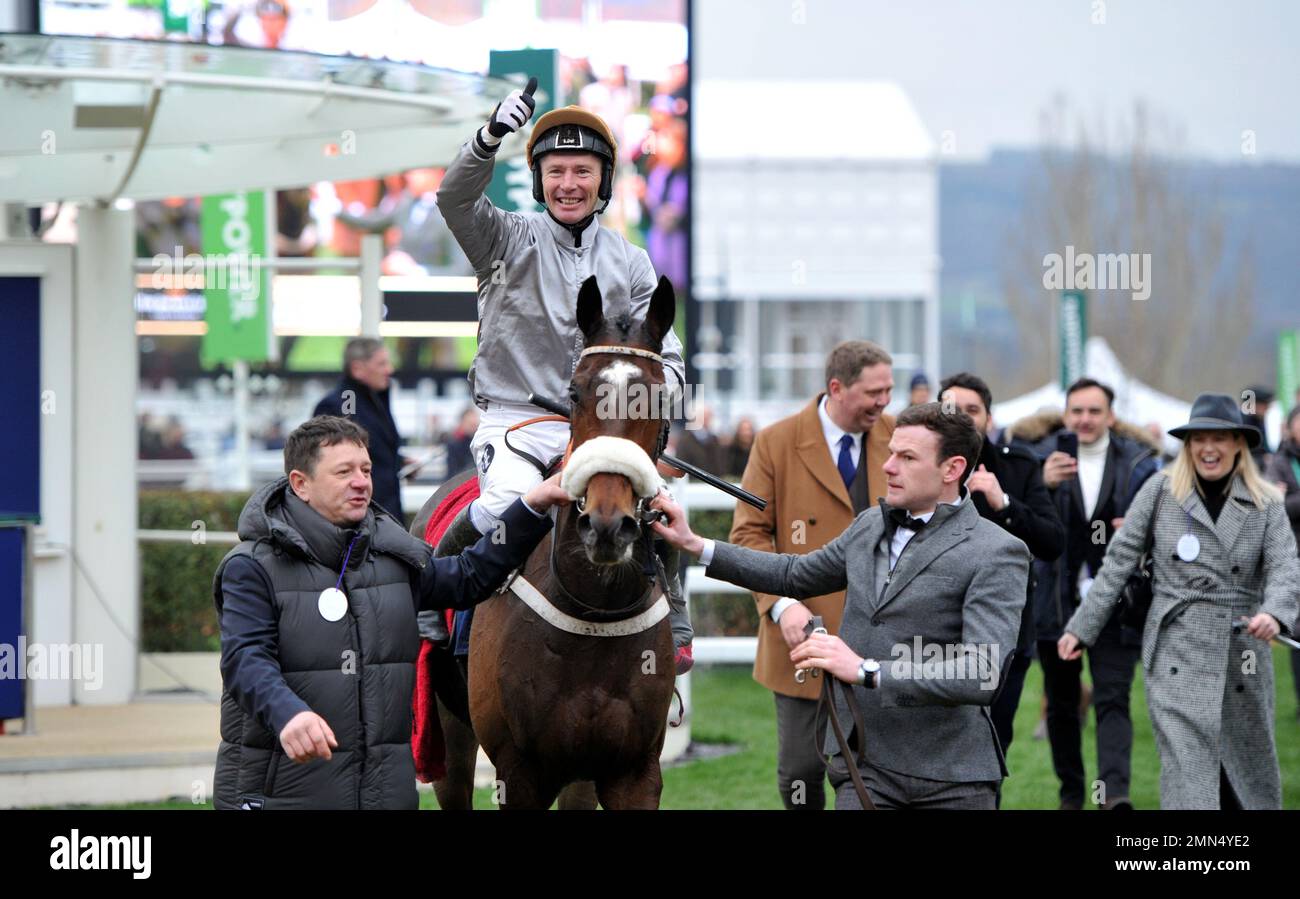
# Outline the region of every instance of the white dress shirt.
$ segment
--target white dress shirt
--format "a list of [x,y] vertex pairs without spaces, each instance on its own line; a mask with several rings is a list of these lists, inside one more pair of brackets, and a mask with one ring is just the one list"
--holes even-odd
[[846,434],[853,438],[850,452],[855,468],[859,463],[861,457],[863,432],[845,431],[835,424],[829,415],[826,409],[828,397],[824,396],[818,407],[818,413],[824,435],[833,464],[838,465],[841,438]]
[[[1090,521],[1098,505],[1109,445],[1109,430],[1091,445],[1079,444],[1077,462],[1077,476],[1084,505],[1084,514]],[[1077,582],[1081,599],[1086,598],[1092,584],[1093,577],[1088,565],[1084,564],[1080,568]]]
[[[890,547],[890,570],[892,571],[909,541],[915,536],[916,532],[907,528],[896,527]],[[938,508],[927,513],[911,516],[928,523]],[[949,505],[960,506],[963,500],[963,496],[959,494],[958,500]]]
[[1084,504],[1083,512],[1089,520],[1094,513],[1098,503],[1101,484],[1103,478],[1109,445],[1109,432],[1090,445],[1079,443],[1077,475]]

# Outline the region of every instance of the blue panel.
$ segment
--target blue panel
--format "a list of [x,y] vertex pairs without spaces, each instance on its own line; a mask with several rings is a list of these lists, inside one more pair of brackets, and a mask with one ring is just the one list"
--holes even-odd
[[[40,512],[40,434],[41,412],[40,359],[40,281],[33,277],[0,277],[0,385],[0,425],[4,431],[4,438],[0,443],[0,504],[0,518],[38,519]],[[62,397],[65,408],[70,398]]]
[[0,528],[0,652],[7,656],[2,664],[14,664],[14,669],[5,668],[0,679],[0,719],[24,717],[24,681],[16,679],[18,638],[22,630],[22,600],[25,532],[20,528]]

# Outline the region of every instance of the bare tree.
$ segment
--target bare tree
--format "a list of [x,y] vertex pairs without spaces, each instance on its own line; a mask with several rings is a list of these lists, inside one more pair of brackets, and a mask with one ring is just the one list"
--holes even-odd
[[1041,115],[1042,151],[1039,168],[1030,186],[1020,227],[1009,239],[1003,278],[1006,301],[1020,328],[1021,361],[1017,383],[1005,385],[1016,393],[1057,377],[1058,340],[1056,322],[1060,291],[1044,287],[1045,256],[1074,248],[1074,254],[1136,254],[1151,261],[1145,273],[1151,291],[1148,299],[1135,299],[1132,289],[1088,289],[1088,331],[1106,338],[1126,369],[1156,388],[1188,400],[1202,390],[1233,392],[1240,386],[1235,364],[1249,333],[1254,302],[1254,264],[1248,246],[1232,248],[1226,244],[1224,217],[1214,198],[1198,194],[1176,159],[1182,134],[1154,117],[1140,104],[1108,134],[1105,124],[1091,127],[1059,96]]

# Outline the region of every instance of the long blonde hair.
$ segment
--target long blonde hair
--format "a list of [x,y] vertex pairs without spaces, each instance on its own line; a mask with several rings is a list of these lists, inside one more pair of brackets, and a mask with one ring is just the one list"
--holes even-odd
[[[1256,507],[1261,510],[1270,502],[1280,502],[1283,494],[1273,485],[1264,480],[1246,444],[1244,436],[1239,432],[1235,432],[1236,465],[1230,477],[1240,479],[1250,494]],[[1168,468],[1161,472],[1169,477],[1171,493],[1179,503],[1184,502],[1194,488],[1205,499],[1197,479],[1195,465],[1190,446],[1191,433],[1187,435],[1177,456]]]

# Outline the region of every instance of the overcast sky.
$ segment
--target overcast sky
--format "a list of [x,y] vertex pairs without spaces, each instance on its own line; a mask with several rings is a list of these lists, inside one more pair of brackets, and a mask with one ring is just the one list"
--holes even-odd
[[[1039,113],[1059,91],[1090,119],[1119,119],[1139,99],[1183,130],[1182,148],[1189,155],[1225,162],[1243,162],[1242,132],[1254,131],[1256,155],[1249,161],[1300,162],[1300,0],[901,0],[694,0],[694,52],[696,78],[883,79],[900,83],[937,142],[944,131],[954,132],[957,157],[982,158],[993,148],[1037,144]],[[754,109],[756,127],[779,110]],[[1092,23],[1097,14],[1104,14],[1104,24]]]

